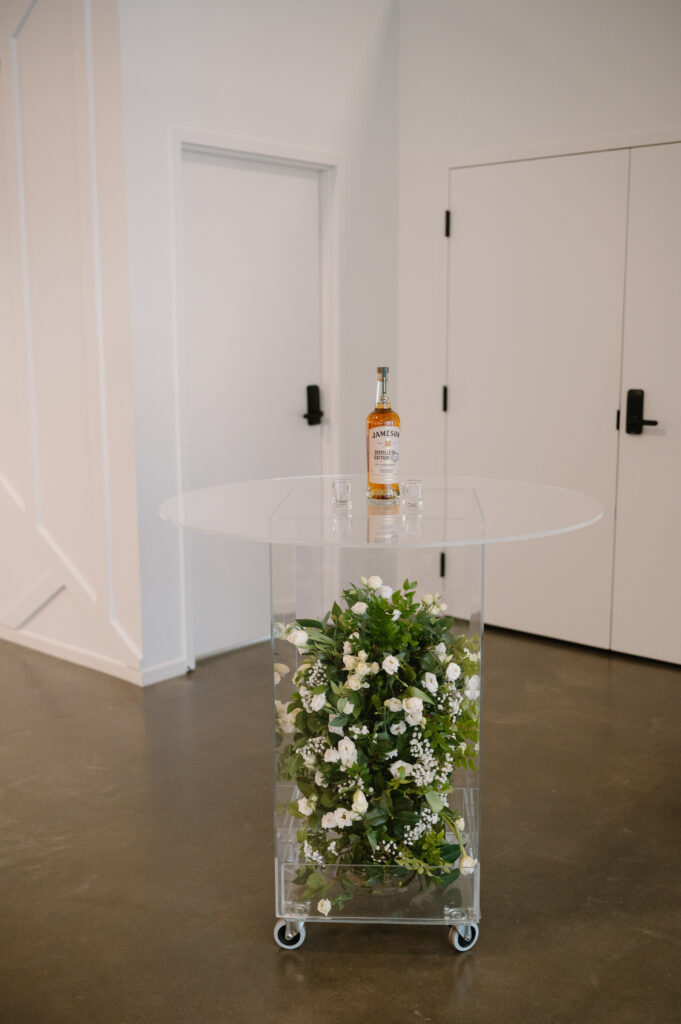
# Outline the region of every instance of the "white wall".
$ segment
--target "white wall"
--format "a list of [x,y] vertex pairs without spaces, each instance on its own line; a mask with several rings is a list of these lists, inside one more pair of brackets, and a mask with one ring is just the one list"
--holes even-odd
[[131,365],[128,327],[119,51],[116,12],[109,0],[6,0],[0,9],[0,556],[0,637],[140,682],[141,629],[138,564]]
[[400,411],[404,420],[403,443],[405,471],[440,472],[443,464],[444,417],[441,411],[441,389],[445,379],[446,289],[446,245],[443,235],[443,213],[448,201],[448,166],[499,156],[524,156],[547,149],[570,151],[635,141],[678,138],[681,134],[681,62],[678,55],[681,36],[681,5],[675,0],[425,0],[400,0],[399,67],[399,151],[400,173],[399,321]]
[[395,5],[389,0],[252,0],[248,3],[235,0],[120,0],[127,191],[144,634],[144,672],[148,681],[182,671],[185,664],[179,533],[158,519],[159,502],[178,491],[178,460],[172,342],[176,296],[173,278],[171,148],[172,125],[230,138],[253,140],[254,147],[294,148],[338,160],[342,168],[339,219],[341,235],[336,289],[340,340],[338,392],[342,399],[338,421],[324,424],[340,438],[340,465],[329,470],[360,470],[364,463],[363,421],[373,402],[376,363],[393,363],[396,351],[397,188],[397,26]]

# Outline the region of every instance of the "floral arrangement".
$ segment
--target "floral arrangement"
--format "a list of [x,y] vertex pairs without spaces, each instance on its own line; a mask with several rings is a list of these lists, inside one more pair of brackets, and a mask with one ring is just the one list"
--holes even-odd
[[[302,660],[293,677],[293,694],[287,703],[277,700],[278,777],[295,782],[299,796],[285,808],[302,822],[297,835],[305,859],[297,871],[296,883],[304,887],[303,900],[316,899],[318,912],[326,916],[334,906],[341,907],[361,886],[377,892],[387,881],[405,887],[416,876],[422,884],[445,886],[474,871],[477,861],[466,851],[462,834],[466,824],[458,811],[450,810],[447,801],[454,769],[477,767],[480,683],[478,642],[450,633],[454,622],[436,593],[416,597],[416,583],[407,580],[395,591],[375,575],[343,591],[344,609],[337,602],[321,621],[300,618],[282,629],[283,636],[300,651]],[[275,664],[275,684],[289,669],[283,664]],[[343,865],[365,865],[358,879],[358,872]]]

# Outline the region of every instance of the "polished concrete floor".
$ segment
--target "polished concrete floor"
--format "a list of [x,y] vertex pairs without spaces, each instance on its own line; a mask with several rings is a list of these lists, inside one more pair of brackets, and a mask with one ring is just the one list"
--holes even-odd
[[466,955],[452,953],[443,927],[311,925],[301,950],[283,952],[273,942],[270,716],[266,647],[254,648],[207,661],[193,675],[141,691],[129,685],[7,644],[0,644],[0,887],[0,1023],[7,1024],[203,1024],[356,1022],[502,1024],[661,1024],[681,1021],[681,822],[680,751],[681,673],[675,668],[490,630],[486,642],[483,766],[484,780],[482,918],[479,944]]

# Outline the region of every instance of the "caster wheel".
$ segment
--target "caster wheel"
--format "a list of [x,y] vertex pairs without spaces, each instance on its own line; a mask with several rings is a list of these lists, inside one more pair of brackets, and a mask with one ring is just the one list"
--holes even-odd
[[297,931],[289,938],[286,937],[286,928],[287,922],[283,920],[278,920],[274,929],[274,938],[277,944],[282,948],[288,950],[299,948],[304,942],[306,935],[305,926],[303,922],[296,922]]
[[455,951],[460,952],[466,952],[472,948],[477,942],[479,935],[479,927],[476,923],[466,925],[456,926],[449,928],[449,942]]

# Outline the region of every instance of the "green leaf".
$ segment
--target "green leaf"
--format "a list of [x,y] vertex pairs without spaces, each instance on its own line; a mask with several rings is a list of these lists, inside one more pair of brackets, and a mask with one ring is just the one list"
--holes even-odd
[[415,686],[409,686],[406,691],[407,696],[411,696],[419,698],[427,703],[433,703],[433,698]]
[[309,619],[301,619],[296,620],[297,624],[305,628],[313,628],[319,630],[323,630],[323,624],[319,620]]
[[432,790],[430,790],[425,793],[425,798],[432,811],[436,813],[440,812],[445,805],[439,793]]
[[376,851],[378,842],[377,838],[377,834],[374,830],[370,829],[366,833],[367,839],[371,847],[374,852]]
[[307,878],[307,883],[309,888],[314,891],[323,887],[327,884],[325,879],[321,872],[315,871]]

